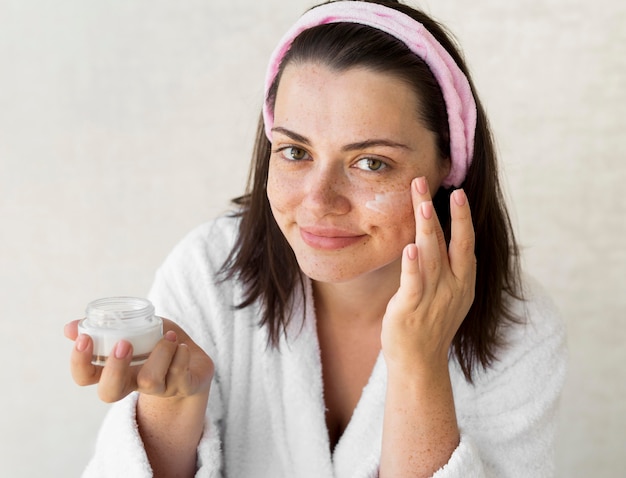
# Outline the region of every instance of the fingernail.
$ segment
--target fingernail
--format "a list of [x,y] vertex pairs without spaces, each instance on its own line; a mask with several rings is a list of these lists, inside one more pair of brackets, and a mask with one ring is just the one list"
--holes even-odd
[[458,206],[462,206],[465,205],[466,201],[466,196],[463,189],[458,189],[452,192],[452,194],[455,202]]
[[411,260],[415,260],[417,257],[417,246],[414,244],[409,244],[406,249],[407,257]]
[[422,195],[427,193],[428,191],[428,184],[425,177],[420,177],[415,180],[416,190]]
[[164,337],[165,339],[171,342],[176,342],[177,338],[176,332],[172,330],[165,332]]
[[115,348],[114,352],[115,358],[120,359],[121,359],[125,358],[128,354],[130,350],[130,343],[124,340],[118,342]]
[[78,352],[82,352],[87,349],[88,343],[88,336],[83,334],[80,334],[76,339],[75,343],[75,347]]
[[427,220],[432,218],[433,212],[433,206],[431,201],[426,201],[420,204],[420,205],[422,216]]

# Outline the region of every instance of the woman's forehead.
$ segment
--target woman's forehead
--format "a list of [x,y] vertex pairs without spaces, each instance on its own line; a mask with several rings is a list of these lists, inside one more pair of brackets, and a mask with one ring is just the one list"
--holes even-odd
[[406,142],[405,137],[414,134],[416,128],[423,127],[416,95],[406,84],[394,76],[363,68],[352,68],[340,71],[316,63],[293,64],[285,69],[278,87],[274,112],[274,126],[285,128],[306,136],[314,135],[331,135],[343,138],[347,141],[375,137],[388,137],[400,142]]

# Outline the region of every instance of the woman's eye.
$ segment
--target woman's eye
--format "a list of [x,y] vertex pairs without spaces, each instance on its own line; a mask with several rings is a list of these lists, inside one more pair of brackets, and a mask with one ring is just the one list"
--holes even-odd
[[357,161],[357,168],[368,171],[378,171],[383,169],[387,167],[386,163],[379,159],[373,158],[365,158]]
[[280,150],[280,151],[286,159],[297,161],[302,160],[307,158],[307,152],[303,149],[295,147],[286,147]]

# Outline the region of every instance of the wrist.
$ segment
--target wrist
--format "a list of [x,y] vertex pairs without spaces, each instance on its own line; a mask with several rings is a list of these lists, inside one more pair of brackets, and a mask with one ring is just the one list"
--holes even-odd
[[140,393],[137,402],[137,407],[138,415],[158,416],[162,420],[167,420],[170,418],[173,420],[183,419],[188,416],[197,417],[204,414],[208,403],[209,390],[192,395],[183,396],[162,397]]
[[449,378],[449,360],[447,354],[443,355],[441,354],[437,357],[417,357],[415,356],[408,358],[389,357],[383,353],[387,369],[387,374],[390,379],[396,377],[400,380],[417,381],[431,381],[443,377]]

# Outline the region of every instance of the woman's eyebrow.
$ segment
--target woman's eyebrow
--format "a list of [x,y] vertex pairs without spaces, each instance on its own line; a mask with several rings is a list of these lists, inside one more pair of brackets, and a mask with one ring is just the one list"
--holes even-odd
[[306,145],[311,145],[309,139],[304,136],[283,127],[273,127],[271,132],[278,132],[286,136],[287,136],[293,140]]
[[[386,139],[371,139],[352,143],[343,146],[342,151],[352,151],[382,146],[402,149],[412,151],[412,148],[405,144]],[[306,145],[311,145],[310,140],[306,137],[288,129],[283,127],[274,127],[271,131],[281,133],[296,141]]]
[[386,139],[371,139],[358,142],[348,144],[342,147],[342,150],[347,151],[351,151],[383,146],[407,150],[412,152],[412,148],[405,144],[390,140]]

